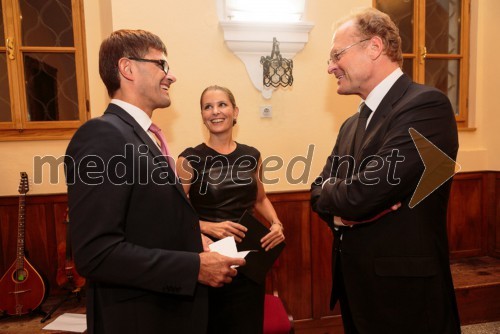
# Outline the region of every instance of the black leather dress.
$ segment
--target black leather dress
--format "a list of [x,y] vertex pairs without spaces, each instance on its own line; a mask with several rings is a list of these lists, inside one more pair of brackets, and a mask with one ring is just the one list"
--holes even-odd
[[[239,143],[234,151],[226,155],[217,152],[203,143],[193,148],[188,148],[179,155],[188,160],[193,169],[189,197],[201,220],[216,223],[224,221],[238,221],[246,209],[252,212],[257,196],[257,169],[260,152],[255,148]],[[255,334],[262,333],[263,323],[264,284],[258,284],[247,278],[242,274],[237,274],[232,283],[220,288],[211,288],[209,292],[209,328],[208,333],[242,333]]]

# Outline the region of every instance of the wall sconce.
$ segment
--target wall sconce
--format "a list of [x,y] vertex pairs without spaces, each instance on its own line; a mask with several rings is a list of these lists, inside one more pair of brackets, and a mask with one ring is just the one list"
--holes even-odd
[[279,48],[279,43],[275,36],[273,39],[273,46],[271,56],[266,57],[262,56],[260,62],[263,66],[263,82],[264,86],[268,87],[272,86],[276,88],[280,86],[285,87],[293,85],[293,77],[292,73],[293,67],[293,60],[284,58],[281,56]]

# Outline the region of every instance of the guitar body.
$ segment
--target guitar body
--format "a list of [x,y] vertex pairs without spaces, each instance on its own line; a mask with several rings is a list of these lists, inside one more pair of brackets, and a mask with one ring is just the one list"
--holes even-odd
[[17,261],[14,262],[4,275],[0,281],[0,311],[10,315],[22,315],[30,313],[38,307],[44,300],[46,290],[44,281],[38,272],[34,268],[28,260],[24,256],[23,263],[23,268],[17,270]]

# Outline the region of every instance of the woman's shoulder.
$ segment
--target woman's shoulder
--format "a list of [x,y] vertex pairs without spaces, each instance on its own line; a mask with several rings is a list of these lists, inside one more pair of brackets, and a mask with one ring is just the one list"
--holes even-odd
[[244,144],[238,142],[237,144],[237,148],[239,152],[239,155],[250,155],[258,159],[260,158],[260,151],[257,149],[255,147]]
[[182,157],[186,158],[190,156],[199,156],[204,154],[205,152],[206,154],[206,145],[203,143],[200,144],[194,147],[189,147],[179,154],[180,157]]

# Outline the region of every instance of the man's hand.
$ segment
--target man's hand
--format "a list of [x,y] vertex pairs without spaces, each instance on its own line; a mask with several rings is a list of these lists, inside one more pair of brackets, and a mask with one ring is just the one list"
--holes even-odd
[[220,287],[232,281],[232,277],[237,276],[237,270],[231,267],[234,266],[243,266],[247,262],[241,258],[233,258],[224,256],[216,252],[204,252],[199,254],[200,258],[200,270],[198,276],[198,280],[200,283],[214,287]]
[[202,233],[201,236],[203,248],[203,251],[207,252],[211,252],[210,251],[209,245],[214,242],[213,241]]

